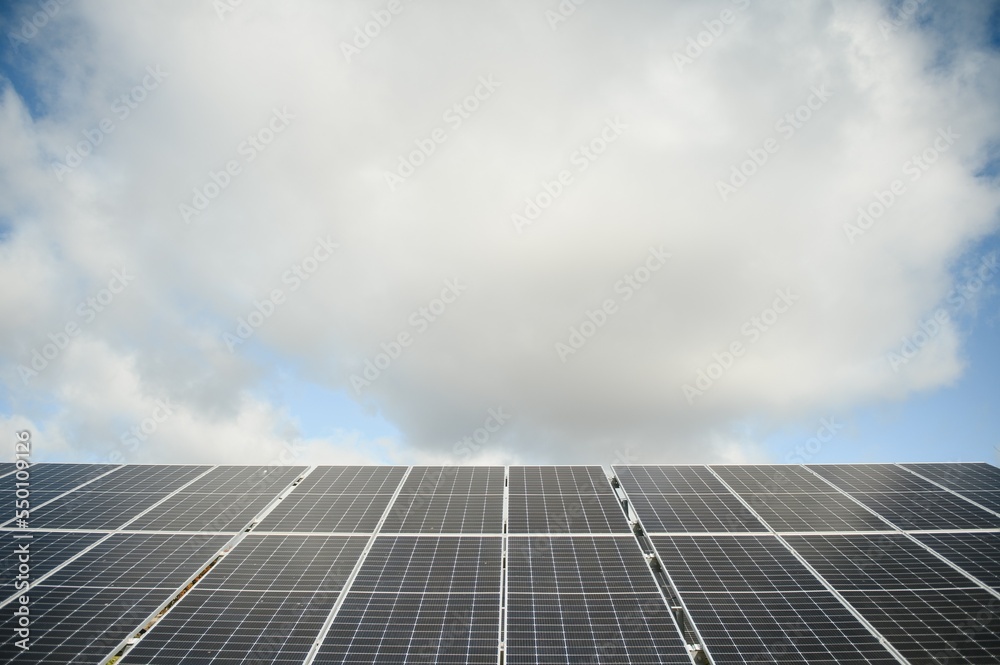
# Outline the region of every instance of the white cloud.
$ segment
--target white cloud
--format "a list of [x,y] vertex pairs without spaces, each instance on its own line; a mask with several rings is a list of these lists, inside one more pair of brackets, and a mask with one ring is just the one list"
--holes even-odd
[[[961,373],[960,333],[950,323],[902,371],[892,372],[884,356],[938,307],[953,286],[950,269],[970,244],[995,230],[1000,192],[976,173],[998,124],[998,53],[954,36],[984,23],[973,7],[934,16],[936,29],[918,32],[915,20],[885,39],[878,29],[881,7],[867,2],[753,2],[693,63],[679,71],[673,56],[719,12],[700,3],[587,3],[553,33],[538,3],[411,4],[348,64],[339,47],[368,16],[367,5],[302,1],[274,7],[245,2],[221,21],[205,3],[142,5],[100,2],[69,6],[31,46],[47,53],[34,73],[48,114],[31,119],[8,85],[0,104],[0,214],[13,220],[14,232],[0,247],[6,317],[0,327],[13,408],[54,433],[53,449],[97,455],[164,398],[178,406],[134,461],[263,461],[285,442],[302,440],[294,412],[251,395],[282,366],[302,367],[304,379],[351,392],[350,378],[404,331],[413,339],[360,396],[398,427],[405,440],[366,442],[359,432],[305,443],[309,460],[453,459],[453,443],[476,428],[488,406],[508,403],[518,415],[497,448],[484,449],[481,459],[614,461],[617,449],[651,462],[758,459],[753,442],[719,443],[728,423],[752,416],[786,418],[899,396],[948,383]],[[81,336],[26,386],[15,370],[58,329],[76,320]],[[106,117],[115,127],[61,183],[46,165]],[[554,347],[609,298],[619,309],[569,362],[562,363]],[[77,304],[98,292],[122,265],[134,271],[136,281],[92,321],[78,321]],[[222,338],[276,288],[285,301],[233,355]],[[898,178],[906,185],[883,216],[851,244],[843,229]],[[746,351],[691,405],[680,390],[737,341]],[[573,182],[520,234],[510,220],[564,169]],[[383,175],[439,127],[447,138],[392,192]],[[648,247],[664,245],[669,263],[629,299],[615,285],[642,265]],[[328,233],[341,247],[294,291],[284,276]],[[716,186],[771,137],[779,148],[724,202]],[[179,213],[232,160],[240,171],[189,225]],[[500,85],[458,127],[444,114],[491,75]],[[914,180],[906,165],[948,127],[961,136]],[[600,157],[580,161],[578,152],[615,116],[628,126]],[[123,119],[112,106],[158,65],[166,75]],[[764,331],[751,322],[770,307],[779,288],[797,293],[797,304]],[[249,135],[265,138],[275,108],[295,116],[263,150],[246,148]],[[806,120],[775,125],[824,85],[832,93]],[[469,288],[430,323],[444,280],[457,278]],[[78,21],[87,38],[58,44],[62,21]]]

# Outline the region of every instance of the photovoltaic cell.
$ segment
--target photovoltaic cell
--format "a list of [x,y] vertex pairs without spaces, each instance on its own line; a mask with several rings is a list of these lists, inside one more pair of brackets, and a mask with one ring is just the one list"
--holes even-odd
[[372,533],[391,499],[391,494],[301,494],[297,488],[271,510],[256,528],[255,532],[317,532]]
[[[39,464],[29,466],[30,486],[32,493],[39,491],[52,491],[61,493],[71,490],[80,485],[114,469],[118,465],[108,464]],[[7,486],[14,487],[17,481],[15,475],[3,479],[0,487]]]
[[932,491],[941,489],[898,466],[890,464],[832,464],[830,465],[811,465],[807,467],[817,474],[829,480],[839,488],[851,492],[891,492]]
[[440,537],[378,536],[352,586],[352,592],[363,591],[422,593],[445,591],[467,593],[497,593],[500,587],[502,541],[501,537]]
[[758,592],[781,591],[824,591],[826,587],[772,535],[755,536],[653,536],[651,540],[679,592],[754,591]]
[[985,584],[994,588],[1000,588],[1000,532],[986,532],[984,533],[953,533],[915,534],[918,540],[959,566]]
[[503,494],[477,495],[456,494],[408,495],[400,494],[395,500],[381,529],[382,533],[498,533],[502,532]]
[[510,469],[510,494],[574,494],[607,493],[609,486],[609,480],[600,466],[517,466]]
[[[25,545],[29,550],[31,579],[37,579],[106,535],[102,533],[70,532],[16,531],[0,531],[0,591],[0,599],[15,593],[14,584],[20,556],[18,549]],[[16,536],[30,536],[30,538],[20,538]]]
[[511,537],[508,543],[508,582],[512,593],[615,593],[658,594],[658,588],[633,537],[593,537],[583,536],[561,537]]
[[903,589],[953,588],[974,588],[976,584],[918,544],[900,533],[873,535],[844,535],[786,536],[786,541],[800,554],[838,591],[890,590]]
[[1000,491],[961,491],[959,495],[983,507],[996,513],[1000,513]]
[[504,466],[465,466],[461,467],[451,466],[417,466],[412,469],[400,492],[404,494],[422,495],[426,494],[451,495],[503,494],[505,473]]
[[682,494],[730,494],[729,490],[705,467],[699,466],[640,466],[627,465],[613,467],[617,476],[630,495],[635,493]]
[[184,596],[177,604],[123,659],[121,663],[246,663],[250,662],[301,663],[314,643],[342,588],[367,543],[368,537],[279,536],[250,534],[215,565],[192,592]]
[[33,528],[52,529],[73,529],[86,530],[119,528],[167,496],[167,493],[151,493],[93,492],[81,489],[31,511],[30,523]]
[[921,464],[904,464],[903,466],[949,489],[959,491],[975,490],[992,491],[1000,491],[1000,468],[984,463],[931,463]]
[[840,531],[872,531],[887,530],[892,528],[878,517],[843,494],[741,494],[741,496],[768,525],[779,532]]
[[318,665],[390,663],[403,665],[434,663],[441,665],[496,665],[498,655],[499,594],[439,593],[435,594],[381,593],[348,593],[314,662]]
[[829,484],[803,467],[791,465],[750,465],[746,466],[720,465],[711,467],[731,488],[741,495],[745,493],[752,494],[757,493],[770,494],[793,493],[828,493],[835,491]]
[[862,663],[894,664],[899,663],[858,620],[830,592],[790,593],[698,593],[690,592],[683,595],[687,608],[705,643],[715,665],[775,663],[800,665]]
[[630,533],[628,521],[609,486],[607,493],[575,495],[543,494],[509,495],[508,528],[510,533]]
[[844,597],[912,663],[958,663],[974,665],[995,665],[1000,649],[1000,600],[983,589],[925,590],[915,591],[882,591],[844,592]]
[[689,533],[732,532],[740,533],[751,532],[767,532],[767,528],[733,494],[634,494],[630,492],[629,499],[645,530],[650,533]]
[[905,530],[970,529],[985,528],[1000,528],[1000,517],[978,507],[961,498],[946,492],[898,492],[864,493],[856,492],[851,495],[899,528]]
[[172,492],[211,468],[207,466],[173,465],[127,465],[91,483],[82,489],[91,492],[99,492],[168,493]]
[[172,496],[152,510],[128,525],[130,529],[145,530],[231,532],[240,531],[277,496],[284,486],[272,488],[268,493],[196,493],[185,490]]
[[403,477],[406,467],[394,466],[319,466],[302,481],[295,489],[295,494],[393,494]]
[[307,467],[297,466],[292,467],[278,466],[219,466],[187,487],[185,491],[191,493],[217,493],[230,494],[234,493],[255,494],[275,496],[283,490],[297,477],[305,471]]

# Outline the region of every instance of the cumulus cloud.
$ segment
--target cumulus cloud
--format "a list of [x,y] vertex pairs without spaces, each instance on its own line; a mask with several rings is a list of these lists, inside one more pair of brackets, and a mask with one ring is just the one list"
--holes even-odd
[[[6,60],[20,75],[4,81],[0,105],[0,217],[10,224],[0,247],[4,315],[0,328],[13,427],[28,417],[62,458],[94,459],[122,448],[122,436],[168,399],[174,411],[128,461],[269,461],[294,443],[303,460],[702,461],[760,459],[758,446],[730,435],[729,425],[749,417],[774,422],[898,397],[953,382],[962,372],[961,331],[947,318],[901,368],[886,360],[945,302],[967,249],[996,230],[1000,193],[988,174],[1000,111],[998,52],[988,44],[986,5],[920,6],[915,16],[868,2],[592,3],[560,16],[557,3],[408,3],[395,15],[372,3],[242,3],[219,16],[211,3],[117,3],[96,0],[68,5]],[[327,440],[302,435],[293,406],[272,403],[257,390],[289,367],[306,381],[344,392],[396,425],[401,438],[372,440],[348,427]],[[489,444],[456,457],[456,443],[481,428],[489,408],[505,404],[514,415]],[[126,287],[112,280],[121,269],[134,276]]]

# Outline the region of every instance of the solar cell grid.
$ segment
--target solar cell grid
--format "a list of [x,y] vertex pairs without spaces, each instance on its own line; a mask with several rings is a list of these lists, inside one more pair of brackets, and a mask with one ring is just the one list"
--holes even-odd
[[503,495],[476,495],[454,494],[414,495],[398,495],[381,529],[381,533],[500,533],[502,529],[503,507]]
[[478,467],[474,466],[457,467],[453,466],[414,466],[400,491],[403,495],[503,494],[504,488],[505,471],[503,466]]
[[613,466],[618,478],[630,496],[639,493],[658,494],[730,494],[729,490],[704,466],[633,466]]
[[538,593],[659,593],[639,548],[632,537],[591,537],[581,536],[546,538],[542,537],[512,537],[508,540],[508,584],[511,593],[533,592]]
[[607,493],[576,495],[541,494],[510,495],[508,510],[508,533],[629,533],[630,529],[626,518],[609,486]]
[[720,592],[753,591],[759,592],[778,591],[824,591],[825,587],[806,567],[773,536],[653,536],[651,539],[665,567],[679,591]]
[[439,593],[435,594],[350,592],[346,597],[314,662],[318,664],[351,664],[392,663],[396,664],[433,663],[444,665],[496,665],[498,652],[499,594]]
[[372,533],[392,497],[388,494],[300,494],[297,488],[273,508],[256,528],[255,532],[317,532]]
[[716,665],[777,663],[798,665],[858,663],[894,664],[899,663],[856,618],[830,592],[798,593],[699,593],[689,592],[684,595],[686,605]]
[[952,588],[974,588],[976,584],[925,549],[902,534],[882,534],[878,535],[855,535],[787,536],[786,541],[798,552],[838,591]]
[[984,510],[961,498],[946,492],[900,492],[864,493],[856,492],[851,495],[899,528],[905,530],[1000,528],[1000,517]]
[[303,663],[337,597],[336,593],[261,594],[256,592],[208,591],[199,586],[187,594],[119,663],[168,665],[194,663]]
[[296,487],[294,493],[299,494],[393,494],[405,472],[405,467],[391,466],[319,466]]
[[624,594],[590,593],[569,595],[549,593],[524,593],[509,596],[506,662],[510,665],[533,665],[537,663],[575,665],[586,663],[643,664],[690,664],[689,656],[660,594]]
[[890,464],[833,464],[831,465],[811,465],[807,467],[820,476],[829,480],[839,488],[851,492],[899,492],[922,491],[942,491],[938,487],[900,467]]
[[927,464],[904,464],[903,466],[943,486],[953,490],[973,490],[1000,491],[1000,468],[984,463],[955,463],[941,464],[929,463]]
[[188,493],[220,493],[224,494],[235,493],[276,495],[284,489],[297,477],[305,471],[307,467],[297,466],[292,467],[280,466],[219,466],[184,489]]
[[740,494],[747,493],[829,493],[836,491],[826,482],[801,466],[778,465],[737,466],[729,465],[721,465],[711,467],[733,490]]
[[916,538],[966,571],[982,582],[994,588],[1000,588],[1000,533],[994,532],[985,533],[957,533],[915,534]]
[[22,650],[13,643],[19,638],[13,633],[18,619],[10,612],[4,612],[0,624],[0,661],[10,663],[100,663],[124,639],[135,630],[163,603],[174,593],[174,589],[156,588],[101,589],[97,588],[62,588],[42,585],[31,590],[31,637],[29,650]]
[[167,493],[172,492],[211,468],[207,466],[169,465],[127,465],[91,483],[82,489],[91,492]]
[[[61,493],[69,491],[88,481],[93,479],[116,468],[115,464],[39,464],[30,466],[28,470],[31,493],[39,491],[51,491]],[[0,487],[14,487],[17,481],[15,475],[3,479]]]
[[33,528],[90,530],[101,529],[117,529],[165,497],[167,493],[148,493],[92,492],[82,488],[52,502],[33,509],[30,516],[30,523]]
[[433,593],[445,591],[456,593],[498,593],[500,588],[502,541],[501,537],[440,537],[378,536],[351,587],[352,591],[369,591],[419,593]]
[[974,665],[995,665],[1000,649],[1000,600],[983,589],[964,590],[878,591],[844,592],[846,599],[889,640],[892,645],[913,663],[958,663]]
[[731,493],[727,494],[691,494],[661,495],[657,494],[637,495],[629,494],[629,500],[646,531],[650,533],[698,533],[729,532],[742,533],[751,532],[766,533],[768,528]]
[[889,525],[871,512],[842,494],[747,494],[739,494],[770,527],[779,532],[838,531],[877,531],[891,529]]
[[971,501],[995,513],[1000,513],[1000,491],[963,491],[958,493],[961,497]]
[[219,561],[199,584],[199,589],[222,589],[234,591],[276,592],[306,592],[310,591],[337,592],[342,588],[361,555],[368,540],[367,536],[344,537],[339,536],[258,535],[250,533],[238,543],[236,547]]
[[[29,549],[31,577],[37,579],[106,535],[99,533],[73,532],[44,532],[0,531],[0,599],[15,591],[13,587],[20,556],[18,549],[24,545]],[[17,538],[26,535],[31,538]]]
[[164,502],[129,524],[129,529],[142,530],[236,532],[241,530],[276,497],[277,491],[273,494],[241,493],[204,493],[185,490],[170,497]]
[[600,466],[561,466],[553,467],[531,466],[515,466],[510,469],[510,494],[574,494],[607,493],[609,486],[609,480]]
[[147,587],[177,587],[205,564],[229,539],[224,536],[149,534],[113,534],[107,539],[46,579],[43,583],[48,586],[71,587],[119,587],[124,588]]

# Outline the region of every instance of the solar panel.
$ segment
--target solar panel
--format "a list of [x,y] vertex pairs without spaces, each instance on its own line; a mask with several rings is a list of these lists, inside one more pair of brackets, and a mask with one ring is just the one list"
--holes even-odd
[[826,587],[775,537],[770,535],[738,536],[654,536],[650,539],[680,593],[688,591],[712,592],[723,591],[824,591]]
[[406,467],[392,466],[320,466],[307,476],[295,489],[295,494],[393,494],[404,474]]
[[600,466],[560,466],[553,467],[529,466],[518,466],[510,468],[510,494],[574,494],[605,493],[609,485],[609,480]]
[[37,579],[106,535],[102,533],[26,531],[0,531],[0,598],[15,592],[14,585],[20,555],[18,550],[25,547],[29,550],[31,578]]
[[127,465],[87,485],[84,489],[91,492],[169,493],[209,470],[211,466],[169,465]]
[[957,493],[962,497],[978,504],[983,507],[996,513],[1000,513],[1000,492],[996,491],[964,491]]
[[401,494],[457,494],[502,494],[504,490],[505,467],[469,466],[465,467],[445,466],[419,466],[412,469],[401,490]]
[[710,467],[734,490],[739,494],[770,493],[829,493],[834,490],[828,483],[803,467],[786,465],[758,465],[748,466],[714,465]]
[[391,498],[391,494],[315,494],[301,493],[297,487],[269,513],[256,528],[255,532],[318,532],[371,533],[381,517]]
[[81,489],[32,510],[30,517],[30,523],[33,528],[52,529],[79,529],[84,530],[107,529],[117,529],[166,497],[167,493],[150,493],[92,492]]
[[939,490],[933,484],[898,466],[890,464],[832,464],[830,465],[811,465],[807,467],[817,474],[829,480],[839,488],[851,492],[877,492],[924,491]]
[[842,531],[876,531],[890,529],[888,525],[871,512],[842,494],[819,493],[813,494],[747,494],[739,494],[770,527],[779,532]]
[[307,468],[302,466],[219,466],[184,489],[188,493],[236,493],[277,495]]
[[729,490],[706,467],[698,466],[635,466],[631,465],[617,466],[613,467],[622,485],[631,489],[633,493],[686,494],[730,494]]
[[122,659],[122,663],[254,662],[302,663],[318,636],[324,622],[368,541],[368,537],[338,537],[250,534],[245,537],[205,575],[197,587],[181,599]]
[[[76,487],[116,468],[114,464],[39,464],[29,466],[30,488],[33,494],[38,491],[54,491],[60,493],[71,490]],[[17,481],[15,476],[9,476],[0,481],[0,487],[14,487]]]
[[604,494],[565,495],[553,494],[509,495],[508,531],[513,534],[522,533],[629,533],[630,529],[626,518],[609,486]]
[[501,537],[449,537],[377,536],[351,588],[352,592],[365,591],[423,593],[444,591],[470,593],[497,593],[500,587],[502,541]]
[[512,537],[508,541],[508,582],[511,593],[613,593],[658,594],[658,588],[634,539],[630,536],[594,537],[582,536],[560,537]]
[[434,494],[400,495],[396,499],[381,529],[384,533],[498,533],[502,532],[503,495]]
[[715,593],[683,593],[686,606],[709,651],[712,662],[716,665],[774,663],[812,665],[819,663],[840,664],[844,663],[897,664],[898,660],[829,592],[792,593],[720,592]]
[[765,525],[732,494],[634,494],[629,491],[629,501],[642,523],[644,529],[650,533],[660,533],[767,532]]
[[786,541],[798,552],[838,591],[849,591],[939,588],[975,588],[975,583],[903,534],[892,533],[876,535],[840,535],[786,536]]
[[138,629],[154,611],[166,602],[179,590],[179,586],[207,564],[212,556],[226,541],[227,537],[185,536],[157,534],[120,534],[113,535],[39,584],[29,589],[31,625],[30,651],[23,651],[15,646],[17,618],[10,607],[3,613],[0,655],[6,662],[99,663],[130,633]]
[[985,532],[983,533],[949,533],[915,534],[915,538],[959,566],[985,584],[994,588],[1000,589],[1000,532]]
[[956,589],[934,590],[923,589],[918,591],[884,591],[844,592],[844,596],[856,608],[912,663],[958,663],[974,665],[995,665],[1000,649],[1000,599],[981,589]]
[[334,620],[314,662],[319,663],[425,662],[448,663],[496,663],[498,650],[502,537],[436,537],[378,536]]
[[902,466],[919,474],[949,489],[962,491],[973,490],[1000,491],[1000,468],[984,463],[952,463],[944,464],[929,463],[925,464],[903,464]]
[[856,499],[888,520],[897,528],[908,530],[1000,528],[1000,516],[988,512],[959,497],[946,492],[897,492],[863,493],[857,492],[852,494]]

